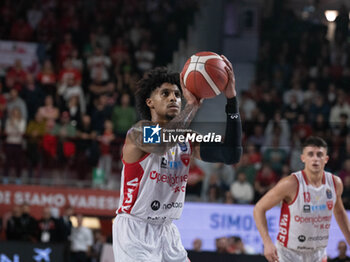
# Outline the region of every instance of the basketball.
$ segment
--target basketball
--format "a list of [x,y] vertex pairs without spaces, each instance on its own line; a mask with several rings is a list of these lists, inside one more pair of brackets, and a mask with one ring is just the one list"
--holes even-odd
[[221,56],[215,53],[211,52],[200,52],[193,55],[187,60],[181,73],[185,87],[193,94],[198,98],[211,98],[216,96],[220,94],[226,87],[228,81],[228,77],[227,73],[225,69],[226,65],[224,61]]

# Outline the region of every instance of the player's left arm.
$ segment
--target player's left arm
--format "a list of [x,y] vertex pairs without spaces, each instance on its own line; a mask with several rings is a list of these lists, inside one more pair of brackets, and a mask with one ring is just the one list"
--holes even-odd
[[233,70],[232,65],[226,57],[222,55],[222,57],[226,64],[226,69],[228,76],[228,83],[224,93],[227,99],[226,112],[227,118],[225,136],[223,143],[210,143],[206,142],[196,143],[193,146],[193,153],[195,158],[208,162],[221,162],[227,164],[234,164],[239,162],[242,152],[242,144],[241,140],[242,134],[242,128],[240,116],[238,106],[238,102],[236,97],[235,78]]
[[343,234],[348,244],[350,245],[350,223],[345,209],[343,203],[341,196],[343,192],[343,186],[342,182],[340,178],[336,176],[334,176],[334,180],[336,189],[336,201],[335,206],[333,212],[336,219],[337,223]]

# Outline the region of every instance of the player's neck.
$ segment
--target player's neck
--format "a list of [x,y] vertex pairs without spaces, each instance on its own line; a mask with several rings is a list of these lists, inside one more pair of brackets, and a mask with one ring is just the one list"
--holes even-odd
[[159,116],[152,116],[151,121],[154,123],[156,123],[160,125],[161,126],[167,125],[166,124],[170,121],[167,119],[165,119]]
[[319,172],[313,172],[305,168],[304,170],[303,170],[306,176],[307,182],[311,185],[317,187],[321,186],[323,181],[323,178],[324,170],[323,170]]

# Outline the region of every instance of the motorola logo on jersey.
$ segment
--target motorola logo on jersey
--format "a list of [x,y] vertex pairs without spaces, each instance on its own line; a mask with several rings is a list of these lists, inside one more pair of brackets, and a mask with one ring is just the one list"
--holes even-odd
[[160,209],[160,202],[156,200],[154,200],[151,204],[151,208],[154,212],[155,211]]
[[309,236],[308,241],[317,241],[328,240],[329,236],[327,235],[325,236],[320,236],[310,237]]
[[168,209],[177,208],[181,208],[183,207],[183,203],[181,202],[174,202],[166,204],[163,205],[163,209]]
[[306,239],[307,238],[303,235],[299,235],[298,238],[299,242],[304,242]]

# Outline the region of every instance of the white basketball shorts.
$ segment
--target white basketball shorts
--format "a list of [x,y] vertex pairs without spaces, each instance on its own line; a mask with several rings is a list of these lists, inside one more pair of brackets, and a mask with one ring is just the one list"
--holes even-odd
[[176,226],[170,221],[163,224],[152,224],[138,218],[133,217],[129,215],[119,214],[113,222],[113,247],[115,262],[184,262],[188,262],[187,253],[182,244],[179,232]]
[[293,250],[287,248],[277,243],[276,246],[279,259],[279,262],[294,262],[298,261],[307,262],[327,262],[327,258],[326,249],[322,248],[323,249],[318,249],[314,251],[306,252],[300,252]]

